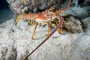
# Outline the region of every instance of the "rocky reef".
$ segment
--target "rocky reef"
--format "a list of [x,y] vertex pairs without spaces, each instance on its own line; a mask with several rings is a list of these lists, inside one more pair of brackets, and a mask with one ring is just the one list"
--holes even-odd
[[[17,13],[20,14],[20,13],[23,13],[23,10],[25,10],[25,8],[28,9],[29,12],[36,12],[37,10],[44,10],[51,7],[52,6],[56,5],[56,4],[60,4],[61,2],[64,2],[62,0],[7,0],[7,1],[10,4],[10,8],[15,14]],[[24,11],[24,12],[26,12]]]
[[[70,32],[75,33],[79,33],[83,32],[82,25],[82,24],[79,19],[74,18],[76,17],[71,16],[70,17],[66,19],[67,26],[69,27],[70,31]],[[64,25],[63,27],[66,29],[68,28]],[[64,22],[64,24],[65,24],[65,23]]]
[[[28,60],[89,60],[90,58],[90,6],[88,5],[84,5],[89,1],[87,0],[86,2],[86,0],[81,3],[78,3],[78,6],[71,6],[68,10],[61,14],[60,12],[60,15],[66,15],[64,16],[63,16],[70,30],[70,33],[67,29],[66,24],[63,24],[63,30],[61,34],[58,34],[57,30],[51,37],[50,37],[46,43],[45,43],[36,51],[30,56],[29,56]],[[35,33],[33,41],[31,38],[33,33],[33,31],[35,26],[31,27],[27,32],[26,30],[30,25],[26,24],[28,23],[22,19],[16,25],[15,18],[14,18],[5,22],[0,25],[0,60],[22,60],[35,48],[48,36],[46,36],[47,32],[47,26],[37,26],[37,29]],[[61,0],[48,0],[50,1],[44,0],[8,0],[6,1],[10,4],[10,8],[15,14],[19,14],[28,9],[32,11],[34,9],[43,10],[51,6],[53,6],[54,2],[57,1],[57,3],[61,2]],[[50,34],[54,28],[55,27],[50,26]],[[61,5],[62,9],[64,7],[67,2],[63,1],[66,3],[62,4]],[[51,3],[48,5],[46,4]],[[72,42],[72,47],[71,45]],[[80,1],[82,0],[78,0]],[[39,1],[41,2],[38,2]]]

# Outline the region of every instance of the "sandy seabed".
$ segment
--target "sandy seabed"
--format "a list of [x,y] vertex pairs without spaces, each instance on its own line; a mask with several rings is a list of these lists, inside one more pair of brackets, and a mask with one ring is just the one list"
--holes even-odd
[[[74,45],[70,46],[71,42],[71,40],[70,36],[68,32],[62,31],[62,34],[58,34],[57,30],[48,40],[49,41],[47,41],[36,51],[27,59],[30,60],[89,60],[90,58],[90,17],[87,18],[83,20],[87,25],[87,27],[86,31],[85,31],[81,33],[76,33],[72,34],[73,41],[72,39],[73,44]],[[47,33],[47,29],[46,25],[45,27],[38,26],[38,27],[34,36],[34,40],[31,39],[32,34],[34,29],[34,26],[27,31],[26,30],[27,27],[29,27],[26,22],[23,22],[23,20],[19,21],[16,26],[15,21],[14,19],[11,19],[5,22],[0,25],[0,60],[22,60],[37,46],[47,37],[45,36]],[[50,28],[50,33],[53,29],[55,28]]]

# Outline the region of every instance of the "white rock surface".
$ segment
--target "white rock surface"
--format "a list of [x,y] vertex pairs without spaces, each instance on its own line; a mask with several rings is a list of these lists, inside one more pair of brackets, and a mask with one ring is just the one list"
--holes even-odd
[[[37,46],[47,37],[45,36],[47,33],[47,27],[40,27],[39,25],[34,36],[34,40],[31,39],[31,38],[33,31],[34,27],[30,28],[28,31],[24,30],[28,27],[27,23],[22,21],[22,20],[17,23],[17,25],[15,25],[15,21],[16,20],[12,19],[0,25],[0,60],[23,60],[26,56],[27,55]],[[47,41],[36,51],[27,59],[30,60],[89,60],[90,58],[90,24],[87,24],[89,25],[86,31],[82,33],[77,34],[79,33],[72,34],[73,41],[73,45],[71,46],[70,47],[71,41],[70,37],[69,33],[68,33],[64,31],[61,32],[63,33],[59,35],[58,32],[56,32],[47,40],[49,41]],[[50,32],[51,32],[53,28],[50,28]],[[89,22],[90,23],[90,19]],[[88,20],[87,21],[88,23]]]
[[89,13],[90,7],[89,6],[87,7],[70,7],[68,10],[61,14],[62,15],[69,15],[70,14],[77,17],[81,19],[82,17],[82,19],[87,17],[90,16],[89,14],[90,12]]

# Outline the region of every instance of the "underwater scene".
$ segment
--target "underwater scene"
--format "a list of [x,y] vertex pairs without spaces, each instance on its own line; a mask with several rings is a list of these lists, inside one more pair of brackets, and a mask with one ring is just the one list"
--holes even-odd
[[2,0],[2,2],[0,2],[0,60],[90,60],[90,0]]

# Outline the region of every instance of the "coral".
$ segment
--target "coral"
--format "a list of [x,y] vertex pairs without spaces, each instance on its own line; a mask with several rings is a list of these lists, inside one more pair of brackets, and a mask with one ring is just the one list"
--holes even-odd
[[24,12],[28,11],[28,8],[26,7],[25,6],[23,10],[22,8],[22,13],[26,13]]
[[25,6],[21,5],[19,1],[16,1],[10,5],[10,9],[15,13],[21,13],[21,12],[24,7]]
[[18,14],[22,13],[22,11],[26,6],[28,9],[30,13],[31,11],[32,13],[33,9],[40,10],[44,10],[51,7],[51,6],[55,5],[60,4],[60,2],[64,1],[62,0],[7,0],[7,1],[10,5],[11,10],[15,13],[20,13]]

